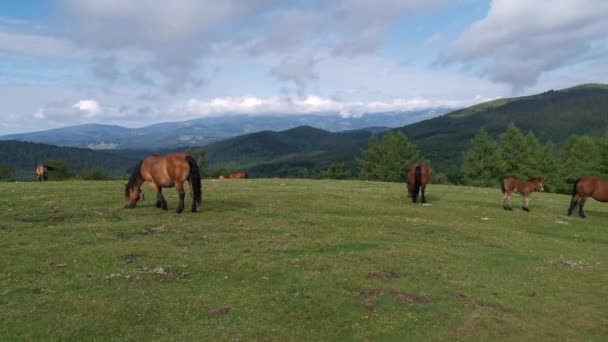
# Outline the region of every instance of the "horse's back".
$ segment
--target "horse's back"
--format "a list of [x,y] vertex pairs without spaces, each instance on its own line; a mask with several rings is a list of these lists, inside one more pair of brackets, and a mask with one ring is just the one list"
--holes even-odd
[[593,176],[586,176],[579,179],[576,184],[576,189],[579,195],[587,197],[590,196],[599,201],[604,202],[608,202],[608,180],[599,177]]
[[242,172],[243,171],[239,172],[233,172],[229,174],[228,178],[231,179],[246,179],[248,178],[248,174],[246,172]]
[[173,186],[175,181],[182,182],[188,179],[190,171],[190,166],[186,158],[189,154],[181,152],[177,152],[164,155],[153,154],[147,157],[143,160],[140,172],[143,178],[162,186]]

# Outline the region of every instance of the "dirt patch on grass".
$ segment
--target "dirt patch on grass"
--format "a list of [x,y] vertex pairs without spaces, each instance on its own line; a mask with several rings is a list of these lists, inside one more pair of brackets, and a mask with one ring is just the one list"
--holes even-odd
[[393,300],[401,303],[410,305],[415,306],[425,305],[430,303],[430,300],[422,296],[416,294],[399,291],[379,289],[380,288],[376,288],[362,292],[360,292],[359,297],[368,302],[367,306],[369,306],[369,302],[374,302],[384,295],[390,295]]
[[370,280],[391,280],[396,279],[403,278],[407,275],[404,273],[398,273],[390,271],[389,272],[375,273],[370,273],[367,275],[367,279]]
[[402,303],[416,306],[421,305],[429,304],[430,302],[429,300],[421,296],[414,294],[404,292],[396,291],[392,293],[392,298],[396,301],[402,302]]
[[471,295],[464,293],[459,293],[455,295],[457,298],[465,301],[467,306],[471,306],[479,308],[484,308],[502,312],[510,312],[510,309],[498,303],[479,300],[475,300]]
[[143,254],[130,253],[130,254],[125,255],[120,257],[120,259],[126,263],[131,263],[136,261],[146,256]]
[[231,308],[229,307],[224,307],[220,308],[210,311],[209,314],[210,317],[219,317],[226,316],[231,310]]
[[129,280],[140,280],[146,276],[149,278],[150,276],[159,277],[159,279],[166,279],[179,280],[185,278],[188,274],[187,272],[179,271],[175,271],[168,268],[162,266],[154,267],[154,268],[146,266],[138,266],[136,270],[132,271],[123,270],[123,271],[106,275],[105,279],[108,281],[118,278],[123,278]]

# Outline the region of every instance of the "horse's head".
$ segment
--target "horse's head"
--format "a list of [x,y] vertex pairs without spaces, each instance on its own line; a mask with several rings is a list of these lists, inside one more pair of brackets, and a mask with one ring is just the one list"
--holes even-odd
[[126,186],[125,184],[125,198],[126,202],[125,204],[125,208],[134,208],[139,200],[143,200],[143,193],[141,189],[137,187],[131,187],[127,184]]
[[536,190],[543,192],[544,190],[544,183],[542,179],[543,178],[538,178],[536,188]]

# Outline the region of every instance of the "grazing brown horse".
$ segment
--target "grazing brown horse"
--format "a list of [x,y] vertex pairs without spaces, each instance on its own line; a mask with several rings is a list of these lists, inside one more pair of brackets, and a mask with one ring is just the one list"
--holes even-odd
[[531,193],[536,190],[539,191],[544,191],[544,184],[541,178],[530,179],[529,181],[520,181],[512,177],[508,177],[501,182],[501,188],[503,195],[503,209],[508,210],[513,210],[511,204],[511,197],[513,192],[524,195],[524,203],[522,207],[524,211],[529,212],[529,201]]
[[54,168],[50,166],[43,164],[38,164],[35,171],[36,181],[42,182],[43,181],[47,181],[48,179],[48,171],[50,171],[54,170]]
[[408,197],[411,197],[413,202],[415,203],[417,202],[418,194],[421,193],[421,197],[422,203],[426,203],[425,190],[427,184],[429,180],[430,173],[426,164],[422,163],[418,164],[414,164],[410,166],[408,174],[408,180],[407,184],[408,190]]
[[141,198],[141,186],[146,180],[149,185],[157,194],[157,198],[156,207],[167,210],[167,203],[162,194],[162,188],[175,187],[179,197],[179,202],[176,212],[181,213],[184,208],[184,200],[185,196],[184,183],[189,182],[193,201],[191,209],[195,213],[197,209],[197,204],[201,204],[202,199],[201,180],[198,166],[196,160],[190,155],[183,153],[172,153],[164,156],[156,155],[150,155],[136,165],[125,188],[126,208],[134,208],[136,204]]
[[232,179],[245,179],[249,178],[247,173],[245,172],[240,171],[238,172],[233,172],[229,174],[227,178]]
[[608,202],[608,180],[602,179],[603,178],[589,176],[580,178],[575,181],[574,184],[570,206],[568,210],[568,216],[571,215],[576,205],[578,205],[580,217],[585,218],[586,216],[584,212],[583,207],[587,199],[591,197],[600,202]]

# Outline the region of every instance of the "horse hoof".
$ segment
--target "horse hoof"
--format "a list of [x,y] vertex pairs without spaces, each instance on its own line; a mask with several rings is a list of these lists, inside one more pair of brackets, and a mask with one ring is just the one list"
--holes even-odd
[[177,209],[176,212],[177,214],[181,214],[183,212],[183,208],[179,209]]
[[526,207],[522,208],[524,211],[529,212],[530,212],[529,208],[524,208]]

